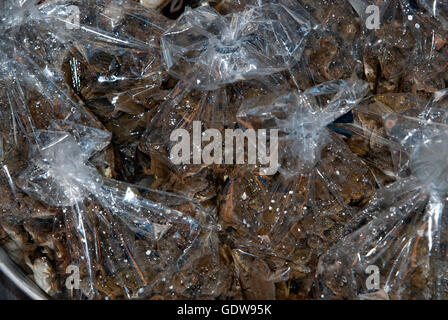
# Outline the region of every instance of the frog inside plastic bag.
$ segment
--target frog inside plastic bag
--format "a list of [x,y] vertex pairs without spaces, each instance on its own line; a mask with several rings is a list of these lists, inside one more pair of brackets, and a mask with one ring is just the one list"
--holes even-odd
[[142,7],[137,3],[126,1],[121,2],[101,0],[71,1],[58,0],[45,2],[34,6],[27,18],[16,22],[7,34],[14,39],[17,48],[28,53],[36,68],[46,70],[48,76],[75,101],[81,101],[86,108],[87,112],[91,112],[112,134],[112,143],[117,151],[111,167],[107,168],[108,177],[120,179],[132,183],[139,183],[137,171],[144,171],[144,155],[137,150],[140,136],[144,131],[151,115],[167,94],[161,85],[169,75],[163,70],[160,49],[160,37],[168,25],[168,19],[157,12]]
[[[10,37],[2,42],[1,104],[0,109],[1,120],[0,139],[2,170],[0,177],[2,193],[0,224],[0,240],[19,264],[49,296],[60,298],[79,298],[83,299],[155,297],[190,298],[224,298],[228,288],[232,286],[232,279],[220,265],[216,242],[216,233],[208,213],[190,199],[148,189],[109,179],[107,174],[95,159],[103,159],[107,165],[112,159],[103,157],[112,137],[100,123],[64,84],[59,75],[48,68],[40,68],[44,55],[23,49],[15,40],[13,31],[9,30]],[[68,281],[70,275],[79,276],[79,281]]]
[[[213,9],[206,5],[193,9],[189,9],[162,35],[162,47],[164,60],[169,73],[179,80],[151,120],[147,130],[140,144],[140,149],[176,174],[179,181],[185,181],[185,177],[197,176],[199,172],[205,173],[209,166],[202,164],[188,164],[176,165],[171,161],[170,152],[177,140],[173,141],[171,134],[179,129],[187,130],[192,136],[194,121],[201,121],[201,130],[216,129],[222,132],[226,129],[235,129],[239,127],[236,117],[237,110],[245,99],[275,91],[287,86],[287,81],[280,71],[286,70],[300,56],[305,38],[311,27],[311,23],[306,18],[306,14],[294,11],[279,3],[248,6],[241,12],[223,16]],[[202,150],[202,145],[194,145],[192,150]]]
[[372,201],[350,224],[345,231],[347,235],[337,244],[321,257],[318,270],[319,288],[323,298],[341,298],[364,299],[380,298],[385,299],[446,299],[447,291],[447,256],[446,247],[447,235],[445,231],[447,226],[446,201],[447,184],[446,169],[448,128],[446,124],[446,112],[441,102],[441,97],[436,95],[423,110],[415,115],[415,110],[387,115],[388,133],[393,140],[400,142],[407,155],[405,164],[401,169],[401,178],[394,183],[378,191]]
[[[69,123],[62,123],[64,131],[56,131],[44,130],[36,132],[35,137],[39,144],[28,165],[17,179],[17,185],[33,199],[37,199],[52,207],[61,208],[60,213],[64,218],[67,250],[71,260],[70,265],[78,268],[82,295],[88,298],[148,298],[158,295],[176,298],[190,298],[194,297],[209,298],[219,296],[215,282],[217,274],[213,276],[213,283],[207,274],[218,272],[219,259],[215,250],[217,248],[211,221],[198,205],[184,198],[139,188],[116,181],[103,178],[87,162],[91,155],[109,143],[110,135],[95,129]],[[201,279],[194,279],[191,274],[194,264],[199,263],[212,263],[215,267],[204,272]],[[196,292],[189,292],[188,287],[194,284],[190,281],[202,281]]]
[[[321,84],[302,93],[289,93],[284,95],[280,92],[273,97],[266,96],[249,100],[241,107],[238,115],[242,123],[249,128],[280,128],[279,139],[279,174],[272,176],[266,175],[256,166],[241,166],[232,170],[220,195],[219,220],[225,231],[232,253],[235,268],[246,294],[263,300],[269,292],[269,298],[312,298],[313,274],[316,269],[318,257],[341,238],[345,224],[368,202],[376,187],[370,168],[351,152],[343,139],[326,127],[356,106],[366,93],[367,83],[357,80],[342,80]],[[244,264],[253,264],[263,269],[255,275],[244,271]],[[251,288],[251,280],[264,284],[264,289]]]
[[[356,10],[360,18],[362,26],[362,33],[360,37],[364,72],[374,94],[405,92],[410,92],[415,95],[428,99],[435,92],[444,88],[444,82],[446,66],[447,48],[445,48],[447,33],[447,29],[443,23],[443,9],[446,5],[436,1],[409,1],[405,0],[391,1],[354,0],[349,1]],[[380,11],[377,17],[375,10]]]
[[375,176],[375,180],[379,186],[385,186],[395,181],[399,176],[401,168],[405,159],[399,143],[390,140],[388,136],[386,128],[389,124],[382,116],[395,112],[402,113],[406,111],[420,112],[426,103],[423,99],[416,97],[410,93],[388,93],[371,96],[369,99],[365,99],[357,108],[352,110],[353,118],[351,122],[334,124],[336,127],[350,133],[347,139],[347,144],[354,153],[370,166]]

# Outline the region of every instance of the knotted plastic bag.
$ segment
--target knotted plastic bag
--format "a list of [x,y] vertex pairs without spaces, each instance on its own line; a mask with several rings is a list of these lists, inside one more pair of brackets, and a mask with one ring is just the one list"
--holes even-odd
[[0,180],[3,197],[1,202],[0,231],[1,244],[5,246],[18,263],[48,295],[58,298],[79,298],[83,299],[155,297],[190,298],[207,298],[226,297],[226,289],[232,286],[232,279],[220,265],[221,261],[217,253],[217,235],[208,215],[196,202],[186,198],[147,189],[109,179],[109,169],[113,164],[113,157],[101,162],[112,137],[64,84],[55,68],[40,68],[48,57],[24,48],[18,44],[15,30],[10,29],[2,47],[1,101],[0,110],[2,126],[0,130],[2,171]]
[[[224,129],[239,129],[235,113],[245,99],[276,90],[287,85],[284,75],[278,73],[288,68],[300,55],[304,39],[311,25],[304,12],[299,9],[294,11],[279,3],[247,6],[244,11],[223,16],[207,5],[188,10],[162,35],[162,47],[164,59],[168,72],[179,80],[151,120],[147,130],[140,144],[140,150],[151,156],[152,162],[151,170],[158,170],[162,167],[164,171],[174,172],[176,180],[188,185],[190,190],[199,197],[203,197],[203,192],[194,191],[200,183],[191,180],[200,175],[199,179],[218,179],[218,185],[222,179],[209,169],[219,167],[225,162],[209,165],[202,160],[203,141],[194,141],[187,160],[180,164],[172,160],[171,151],[177,142],[175,134],[180,130],[186,130],[192,139],[195,120],[201,131],[216,129],[224,136]],[[157,186],[171,190],[180,188],[159,179]],[[209,192],[207,197],[214,197],[217,192]]]
[[[219,220],[226,232],[233,251],[234,262],[245,292],[261,300],[270,292],[272,298],[309,298],[313,296],[312,289],[313,284],[312,275],[316,269],[318,257],[341,238],[345,224],[353,218],[357,211],[367,203],[375,191],[375,183],[368,167],[350,151],[343,139],[328,129],[327,125],[352,109],[365,93],[366,86],[365,82],[349,80],[322,84],[302,93],[293,93],[249,100],[242,107],[239,114],[242,123],[251,128],[277,128],[281,130],[279,148],[280,158],[289,160],[279,162],[279,173],[273,176],[265,175],[259,166],[240,166],[232,171],[220,195]],[[254,275],[243,273],[238,265],[249,260],[263,270]],[[264,289],[251,288],[250,283],[256,279]],[[289,291],[291,283],[297,283],[297,290]],[[318,103],[326,104],[321,108]]]
[[447,291],[446,280],[446,226],[445,201],[447,189],[446,174],[446,146],[447,130],[445,112],[442,108],[437,108],[437,98],[416,115],[414,110],[399,114],[386,115],[389,126],[388,132],[392,139],[400,143],[407,156],[406,165],[401,168],[402,179],[378,191],[370,205],[360,212],[345,231],[346,236],[320,259],[318,273],[321,295],[325,298],[355,298],[360,299],[376,297],[395,299],[445,299]]
[[169,23],[167,19],[159,13],[142,7],[137,3],[126,1],[119,5],[113,1],[85,1],[77,2],[60,0],[48,2],[32,6],[27,10],[32,12],[9,28],[7,35],[15,41],[14,46],[19,50],[26,53],[34,68],[45,70],[47,76],[63,90],[67,96],[85,105],[86,111],[92,113],[113,135],[113,145],[117,147],[117,155],[114,159],[114,166],[107,168],[109,177],[118,178],[132,183],[139,182],[136,172],[144,170],[144,157],[137,149],[140,136],[144,131],[151,115],[157,108],[167,93],[161,86],[168,76],[163,70],[160,49],[160,37]]
[[165,63],[169,72],[177,78],[188,83],[194,88],[209,90],[216,89],[226,84],[241,80],[265,76],[286,69],[294,60],[300,56],[305,38],[311,28],[311,24],[305,14],[300,14],[281,4],[265,4],[260,6],[249,6],[240,12],[223,16],[213,9],[207,6],[201,6],[195,9],[188,9],[164,34],[162,38],[162,47]]
[[279,169],[284,175],[292,176],[313,168],[319,159],[321,150],[331,139],[330,130],[326,127],[347,113],[360,102],[367,92],[367,85],[364,81],[348,80],[327,82],[311,88],[301,93],[290,92],[282,95],[267,97],[263,96],[245,101],[239,111],[237,116],[245,124],[249,124],[257,128],[261,127],[266,128],[279,129],[281,137],[279,144]]
[[[86,163],[92,154],[107,145],[109,135],[94,129],[68,123],[67,126],[76,132],[79,142],[69,133],[61,131],[38,131],[35,138],[39,143],[38,152],[31,160],[28,167],[18,178],[19,187],[34,199],[38,199],[52,207],[62,207],[69,239],[67,243],[71,259],[71,264],[80,268],[82,294],[90,298],[108,297],[113,298],[149,297],[159,294],[165,296],[174,295],[185,298],[187,293],[172,283],[174,274],[183,271],[185,264],[192,264],[204,255],[209,259],[213,259],[214,248],[211,232],[212,226],[198,206],[185,199],[149,190],[139,190],[133,186],[102,178],[93,167]],[[210,284],[202,283],[199,292],[206,296],[217,294]],[[207,235],[202,234],[202,227],[208,229]],[[208,252],[207,245],[213,245],[213,249]]]

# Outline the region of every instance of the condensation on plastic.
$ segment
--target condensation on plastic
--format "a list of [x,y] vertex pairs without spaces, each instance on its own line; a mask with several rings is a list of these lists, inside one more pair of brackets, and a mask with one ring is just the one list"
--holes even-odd
[[[446,163],[447,155],[446,140],[448,136],[448,127],[446,123],[446,113],[440,101],[445,94],[442,92],[435,95],[429,103],[418,110],[412,109],[404,112],[385,115],[386,129],[391,138],[402,146],[403,151],[407,156],[401,169],[401,179],[379,190],[368,206],[355,217],[345,231],[346,235],[343,239],[320,258],[318,273],[320,292],[323,298],[349,298],[363,299],[369,296],[386,299],[446,299],[447,293],[446,279],[448,270],[446,261],[447,221],[445,204],[447,190]],[[369,277],[374,270],[377,274]]]
[[213,9],[205,5],[195,9],[187,9],[179,19],[162,35],[162,45],[164,60],[169,72],[176,77],[190,84],[194,88],[209,90],[216,89],[225,84],[269,75],[287,69],[301,54],[305,38],[312,27],[305,13],[299,14],[283,5],[274,3],[257,6],[248,6],[243,11],[223,16]]

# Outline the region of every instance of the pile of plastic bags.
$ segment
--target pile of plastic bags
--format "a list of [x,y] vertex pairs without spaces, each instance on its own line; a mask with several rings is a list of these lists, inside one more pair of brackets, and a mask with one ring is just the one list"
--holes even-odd
[[448,218],[445,207],[448,189],[448,5],[436,0],[311,0],[168,1],[100,0],[5,0],[0,5],[0,244],[15,262],[51,298],[86,299],[446,299],[448,294]]

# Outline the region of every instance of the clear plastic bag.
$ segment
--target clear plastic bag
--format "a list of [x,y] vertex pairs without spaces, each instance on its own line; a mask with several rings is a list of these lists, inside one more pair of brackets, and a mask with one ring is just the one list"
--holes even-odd
[[[79,142],[69,133],[62,131],[37,131],[35,137],[39,144],[37,152],[31,159],[28,166],[17,179],[18,186],[33,199],[37,199],[52,207],[61,207],[68,239],[67,245],[70,252],[70,265],[80,268],[81,286],[82,294],[89,298],[124,298],[151,297],[157,294],[176,297],[189,297],[184,286],[173,283],[173,276],[183,271],[188,263],[188,273],[192,272],[193,265],[201,259],[216,259],[216,247],[213,238],[213,223],[204,211],[198,205],[183,198],[148,190],[102,178],[95,169],[86,163],[93,153],[102,149],[108,142],[109,134],[87,127],[66,123],[66,127],[77,135]],[[207,279],[203,279],[200,288],[193,294],[204,297],[219,295],[213,287],[214,283],[207,283]],[[216,268],[208,271],[218,277]],[[213,263],[219,265],[219,260]]]
[[[67,52],[48,48],[48,56],[42,46],[37,46],[43,38],[44,30],[51,30],[47,23],[56,21],[47,17],[33,30],[40,18],[39,14],[26,21],[16,22],[7,28],[7,36],[2,41],[0,85],[1,96],[0,105],[0,159],[2,167],[0,182],[3,197],[0,203],[0,240],[17,262],[49,296],[57,298],[103,299],[134,298],[196,298],[200,299],[227,298],[232,286],[232,276],[219,257],[217,241],[217,229],[211,214],[191,199],[109,179],[114,162],[110,147],[111,135],[66,84],[58,71],[57,58],[53,64],[45,60]],[[51,32],[51,44],[62,49],[66,48],[66,42]],[[69,274],[79,274],[79,288],[75,282],[68,282]],[[24,43],[18,41],[19,31],[27,31]]]
[[14,40],[16,49],[27,53],[33,67],[46,70],[46,76],[58,85],[70,98],[83,104],[88,112],[93,114],[113,135],[112,143],[118,149],[110,167],[106,168],[109,177],[121,179],[133,183],[137,182],[135,173],[145,169],[144,163],[147,159],[137,149],[140,136],[144,131],[150,116],[168,93],[161,86],[168,76],[163,70],[159,43],[161,35],[169,24],[168,19],[156,12],[142,7],[135,3],[126,0],[120,5],[112,1],[88,1],[75,2],[69,1],[50,1],[34,7],[33,14],[21,22],[12,25],[7,34]]
[[296,59],[300,57],[305,37],[312,27],[306,15],[301,15],[280,4],[266,4],[261,6],[246,7],[244,11],[223,16],[213,9],[207,6],[187,10],[163,36],[162,41],[164,60],[169,72],[177,78],[189,83],[194,88],[212,90],[233,82],[265,76],[284,70]]
[[364,81],[353,80],[327,82],[308,89],[302,93],[289,92],[284,95],[280,95],[268,97],[262,96],[252,99],[246,100],[241,107],[237,116],[245,124],[249,123],[255,127],[272,128],[280,130],[279,149],[280,172],[288,177],[305,172],[313,168],[319,159],[321,150],[330,140],[330,132],[326,127],[347,113],[358,104],[367,93],[367,85]]
[[[258,166],[245,166],[233,169],[220,195],[219,221],[226,232],[233,251],[234,266],[245,294],[256,299],[273,298],[283,299],[290,298],[313,298],[312,288],[313,284],[312,276],[316,270],[318,258],[322,254],[342,237],[344,227],[369,200],[376,188],[374,178],[368,166],[352,153],[342,138],[325,127],[345,114],[358,103],[365,93],[367,83],[353,80],[342,81],[321,84],[302,93],[280,94],[248,100],[242,107],[238,115],[245,125],[252,128],[279,128],[284,135],[279,144],[280,160],[280,173],[273,176],[264,175]],[[244,272],[251,265],[261,270],[253,273]],[[296,290],[291,290],[290,283],[296,284]],[[257,282],[259,286],[252,286],[251,282]]]
[[[2,186],[6,187],[2,208],[9,209],[0,219],[1,226],[8,236],[4,241],[16,254],[17,261],[34,276],[35,281],[48,294],[54,297],[89,298],[130,298],[159,296],[178,298],[211,298],[226,294],[217,287],[227,280],[215,281],[226,275],[225,268],[221,267],[216,244],[216,231],[209,215],[196,203],[185,198],[142,188],[105,178],[88,161],[110,143],[110,134],[96,127],[89,127],[66,120],[51,120],[48,130],[36,129],[32,115],[23,124],[12,110],[6,127],[2,128],[12,146],[7,152],[12,165],[5,164],[9,186],[2,174]],[[78,268],[80,277],[80,291],[65,286],[66,272],[70,266]],[[78,117],[81,112],[74,109],[67,116]],[[192,292],[187,288],[195,283],[199,288]],[[30,133],[23,132],[24,125],[29,125]],[[21,146],[12,143],[21,136]],[[10,105],[2,105],[2,111],[9,110]],[[202,277],[198,277],[192,270],[198,270]],[[20,169],[13,167],[22,162]],[[15,160],[9,157],[17,153]],[[199,265],[206,269],[195,269]],[[12,98],[13,103],[20,102]]]
[[[194,121],[200,121],[201,130],[216,129],[223,134],[225,129],[239,129],[236,113],[241,104],[245,99],[277,90],[288,85],[286,77],[279,72],[293,65],[300,56],[306,36],[312,26],[306,14],[298,7],[293,10],[280,1],[272,4],[259,3],[248,5],[244,11],[223,16],[207,5],[188,10],[162,35],[162,47],[164,59],[169,73],[179,80],[169,93],[155,115],[153,116],[140,144],[140,150],[151,156],[151,170],[168,171],[173,172],[168,180],[155,182],[158,187],[173,191],[181,186],[172,180],[180,181],[189,188],[182,188],[198,198],[213,198],[216,194],[216,190],[205,193],[199,189],[205,184],[204,179],[221,181],[227,170],[225,166],[197,163],[193,164],[193,151],[190,158],[190,164],[174,165],[170,154],[175,142],[171,140],[171,134],[178,129],[185,129],[192,136]],[[194,150],[202,150],[202,141],[193,146]],[[214,188],[212,183],[208,183],[208,189]]]
[[387,130],[392,139],[402,145],[403,151],[407,156],[400,170],[402,178],[387,187],[380,189],[371,202],[350,224],[344,232],[347,234],[343,239],[320,258],[318,273],[320,294],[325,298],[350,298],[362,299],[371,297],[397,299],[446,299],[447,288],[446,279],[447,270],[446,259],[446,226],[445,201],[447,189],[446,178],[446,139],[448,134],[444,109],[438,109],[435,99],[418,112],[412,109],[402,113],[388,114],[384,120],[388,123]]

